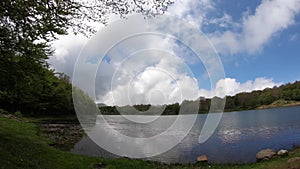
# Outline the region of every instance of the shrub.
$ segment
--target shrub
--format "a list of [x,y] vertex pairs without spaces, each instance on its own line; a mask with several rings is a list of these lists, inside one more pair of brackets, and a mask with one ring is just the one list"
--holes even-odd
[[14,116],[18,118],[22,118],[23,117],[20,111],[16,111],[14,114]]
[[0,108],[0,114],[8,114],[9,112],[5,110]]

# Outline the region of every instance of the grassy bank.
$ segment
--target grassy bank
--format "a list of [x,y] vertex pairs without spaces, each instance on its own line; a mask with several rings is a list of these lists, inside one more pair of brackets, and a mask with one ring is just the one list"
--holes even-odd
[[35,123],[40,120],[31,121],[32,119],[19,120],[6,118],[0,115],[0,168],[7,169],[17,168],[27,169],[41,168],[46,169],[84,169],[93,168],[94,163],[104,163],[106,168],[115,168],[120,169],[124,168],[128,169],[141,168],[213,168],[240,168],[244,169],[251,168],[265,168],[280,169],[287,168],[287,160],[293,157],[300,156],[300,149],[296,149],[290,153],[289,157],[281,158],[276,158],[270,161],[262,163],[237,165],[230,164],[230,165],[205,164],[183,165],[167,165],[159,163],[128,159],[127,158],[111,159],[99,158],[76,155],[56,149],[53,147],[49,146],[50,141],[44,138],[40,132],[38,123]]
[[39,126],[35,123],[22,121],[18,121],[13,119],[8,119],[1,116],[0,117],[0,168],[7,169],[13,169],[17,168],[28,169],[36,168],[51,169],[81,169],[93,168],[93,165],[100,162],[105,164],[107,168],[133,168],[137,167],[140,168],[142,167],[151,168],[149,163],[140,160],[118,159],[111,160],[107,159],[99,158],[88,157],[77,155],[72,154],[68,152],[61,151],[50,146],[49,145],[49,140],[46,139],[40,136],[39,131]]
[[300,101],[296,101],[290,100],[291,101],[283,100],[282,99],[280,100],[274,101],[274,102],[268,105],[263,105],[256,108],[257,109],[263,109],[274,108],[285,107],[294,106],[298,106],[300,105]]

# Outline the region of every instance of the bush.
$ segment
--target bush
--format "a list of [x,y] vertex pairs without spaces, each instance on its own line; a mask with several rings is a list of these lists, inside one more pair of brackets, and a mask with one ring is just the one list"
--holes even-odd
[[19,118],[23,118],[23,116],[20,111],[16,111],[14,114],[15,117]]
[[0,114],[8,114],[9,112],[3,109],[0,109]]

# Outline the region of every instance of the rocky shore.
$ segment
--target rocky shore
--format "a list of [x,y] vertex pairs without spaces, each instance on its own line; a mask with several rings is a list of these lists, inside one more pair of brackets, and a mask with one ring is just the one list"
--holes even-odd
[[62,150],[70,150],[77,142],[81,140],[81,139],[84,135],[85,134],[82,128],[79,123],[61,122],[57,123],[53,122],[49,123],[42,123],[40,126],[42,135],[52,141],[49,145],[53,146]]

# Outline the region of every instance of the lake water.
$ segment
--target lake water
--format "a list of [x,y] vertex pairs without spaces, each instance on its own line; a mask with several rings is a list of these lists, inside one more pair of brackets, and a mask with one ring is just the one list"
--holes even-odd
[[[256,161],[256,153],[262,149],[271,148],[276,150],[283,149],[291,149],[295,146],[300,146],[300,106],[294,106],[290,107],[272,109],[256,110],[224,113],[218,127],[210,138],[205,143],[201,144],[198,143],[199,134],[207,115],[198,115],[195,124],[188,135],[176,146],[170,150],[160,155],[148,158],[146,159],[170,163],[195,163],[197,156],[206,155],[210,163],[247,163]],[[158,125],[150,127],[145,125],[137,125],[129,122],[117,116],[115,116],[109,123],[111,127],[124,134],[131,136],[142,133],[146,137],[155,135],[160,132]],[[81,141],[77,143],[71,152],[78,154],[105,157],[118,157],[101,148],[87,137],[84,137]],[[165,116],[161,118],[170,118],[172,117]]]

